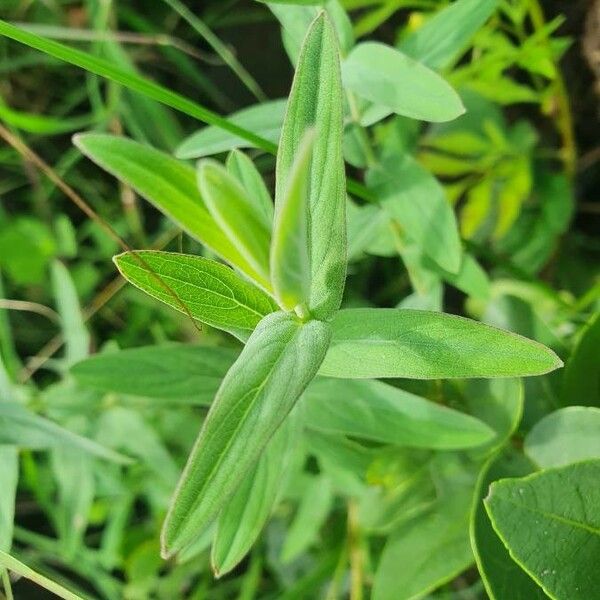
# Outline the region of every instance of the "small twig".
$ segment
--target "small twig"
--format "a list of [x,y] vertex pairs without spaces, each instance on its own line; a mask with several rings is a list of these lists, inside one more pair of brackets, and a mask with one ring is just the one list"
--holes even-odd
[[60,323],[60,316],[52,309],[44,305],[38,303],[26,301],[7,299],[0,299],[0,309],[4,309],[31,312],[44,316],[55,323]]

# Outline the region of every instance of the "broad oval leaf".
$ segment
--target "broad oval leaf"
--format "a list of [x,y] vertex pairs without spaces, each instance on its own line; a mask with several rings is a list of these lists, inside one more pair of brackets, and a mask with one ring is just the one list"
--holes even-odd
[[542,468],[557,467],[588,459],[600,459],[600,408],[580,406],[574,406],[552,412],[537,423],[531,430],[526,437],[524,445],[524,451],[534,462]]
[[276,297],[283,308],[291,311],[298,305],[307,306],[309,301],[311,278],[309,235],[310,226],[309,203],[309,191],[311,171],[311,162],[314,144],[314,133],[309,130],[305,135],[291,170],[287,188],[277,204],[270,255],[271,267],[271,280]]
[[465,110],[459,96],[447,82],[433,71],[394,48],[378,42],[364,42],[356,45],[343,63],[342,70],[344,86],[358,96],[406,117],[433,122],[442,122],[452,120],[463,114]]
[[600,584],[600,571],[597,567],[600,553],[600,460],[593,460],[540,472],[524,478],[500,480],[492,484],[484,503],[494,528],[508,549],[513,559],[537,582],[550,597],[556,600],[587,600],[596,597]]
[[116,352],[95,355],[74,365],[70,371],[79,385],[108,393],[114,393],[146,398],[159,401],[160,405],[173,404],[194,404],[209,405],[226,373],[237,357],[238,353],[235,349],[217,347],[168,344],[127,349]]
[[379,442],[404,446],[443,449],[455,449],[476,446],[490,441],[495,435],[490,427],[476,418],[434,403],[400,389],[378,381],[363,381],[319,378],[310,385],[305,394],[306,425],[314,429],[338,433]]
[[338,309],[343,293],[346,272],[345,175],[342,149],[343,127],[343,98],[341,84],[338,47],[335,33],[327,16],[323,12],[312,22],[303,44],[290,95],[277,158],[276,179],[276,207],[280,204],[289,187],[293,164],[298,153],[305,133],[311,128],[315,129],[316,140],[312,155],[309,193],[310,227],[311,283],[309,310],[317,319],[327,319]]
[[549,372],[562,366],[560,359],[548,348],[524,337],[465,318],[441,313],[408,309],[361,309],[341,309],[332,320],[333,339],[320,371],[321,375],[350,378],[372,378],[399,377],[419,379],[470,377],[503,377],[537,375]]
[[229,240],[208,211],[199,193],[194,169],[162,152],[124,137],[101,134],[89,133],[74,136],[73,141],[82,152],[101,167],[132,188],[180,226],[190,235],[197,239],[230,263],[268,289],[268,281],[262,278]]
[[[245,108],[228,116],[226,120],[252,132],[273,143],[278,143],[285,112],[286,99],[278,99]],[[252,143],[246,139],[235,135],[215,125],[211,125],[200,130],[193,134],[181,143],[176,151],[177,158],[184,159],[200,158],[231,150],[235,148],[244,148],[255,147]]]
[[269,281],[269,251],[271,235],[270,227],[266,226],[263,217],[259,216],[253,203],[247,196],[246,191],[236,178],[229,173],[221,164],[211,160],[206,160],[200,163],[198,171],[198,182],[201,193],[212,216],[226,234],[231,242],[260,276],[260,281]]
[[241,278],[231,269],[214,261],[198,256],[156,251],[136,251],[122,254],[114,257],[115,263],[124,277],[134,285],[155,298],[182,312],[187,312],[194,318],[207,324],[232,333],[238,337],[244,337],[257,326],[262,317],[276,310],[276,305],[271,298],[255,286]]
[[162,530],[162,556],[171,556],[189,545],[200,532],[214,520],[257,460],[269,440],[281,424],[319,368],[330,340],[330,330],[326,323],[315,321],[302,324],[290,314],[278,312],[264,318],[251,336],[241,354],[224,379],[209,412],[183,472]]

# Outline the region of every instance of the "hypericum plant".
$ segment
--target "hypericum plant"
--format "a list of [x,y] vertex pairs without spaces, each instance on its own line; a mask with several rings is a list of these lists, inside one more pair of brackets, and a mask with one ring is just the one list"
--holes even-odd
[[[542,374],[562,365],[555,353],[536,342],[471,320],[440,313],[415,310],[363,308],[341,309],[346,273],[346,187],[342,146],[344,101],[336,34],[324,12],[313,21],[302,45],[285,116],[277,158],[274,208],[268,191],[253,163],[241,152],[233,150],[224,166],[212,160],[201,161],[196,175],[192,168],[155,150],[123,138],[98,134],[77,135],[74,142],[87,156],[137,190],[233,267],[202,257],[151,251],[129,252],[114,258],[123,275],[142,290],[203,322],[229,332],[246,344],[220,385],[177,488],[162,531],[162,553],[165,558],[186,550],[230,506],[230,501],[286,419],[306,387],[317,375],[353,379],[400,377],[407,378],[502,377]],[[217,559],[216,570],[224,571]]]

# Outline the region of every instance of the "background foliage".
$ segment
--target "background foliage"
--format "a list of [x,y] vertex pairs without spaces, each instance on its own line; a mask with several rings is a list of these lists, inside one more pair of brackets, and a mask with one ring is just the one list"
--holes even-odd
[[[196,3],[176,0],[138,1],[3,1],[0,18],[26,31],[107,60],[122,80],[102,78],[92,62],[83,69],[5,37],[0,38],[0,375],[0,545],[5,597],[44,598],[41,586],[68,598],[328,598],[587,599],[597,592],[600,518],[597,486],[600,430],[598,227],[598,3],[525,0],[330,0],[325,5],[339,36],[346,101],[343,152],[349,178],[347,216],[349,261],[343,308],[414,308],[466,316],[527,336],[552,348],[566,364],[561,371],[526,379],[318,379],[310,386],[297,410],[275,437],[218,522],[218,535],[209,527],[175,560],[161,560],[159,533],[170,498],[206,411],[219,385],[261,315],[275,310],[272,300],[254,288],[239,292],[251,309],[221,332],[222,314],[194,313],[192,296],[181,306],[146,273],[144,292],[125,283],[110,259],[127,248],[165,250],[214,258],[185,221],[196,186],[194,160],[241,148],[227,163],[248,175],[244,156],[251,156],[266,182],[262,204],[267,220],[275,178],[274,144],[278,142],[295,62],[319,1],[268,3],[233,0]],[[70,137],[82,131],[123,135],[180,159],[168,163],[152,150],[131,146],[147,170],[121,183],[84,157],[102,136]],[[180,212],[168,219],[146,201],[167,192]],[[141,266],[124,253],[116,264],[130,280]],[[144,253],[146,264],[162,273],[169,267],[159,253]],[[341,367],[330,356],[322,367],[328,376]],[[172,284],[184,300],[189,280]],[[498,348],[481,346],[482,362]],[[247,130],[266,141],[239,138]],[[180,186],[166,190],[164,179]],[[148,78],[167,90],[146,85]]]

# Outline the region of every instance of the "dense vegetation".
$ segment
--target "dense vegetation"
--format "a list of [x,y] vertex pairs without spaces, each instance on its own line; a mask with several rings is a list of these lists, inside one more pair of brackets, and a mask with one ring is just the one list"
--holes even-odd
[[196,3],[177,0],[4,0],[0,7],[0,420],[0,589],[4,598],[201,599],[322,599],[592,600],[600,597],[600,299],[597,184],[599,4],[529,0],[218,0]]

